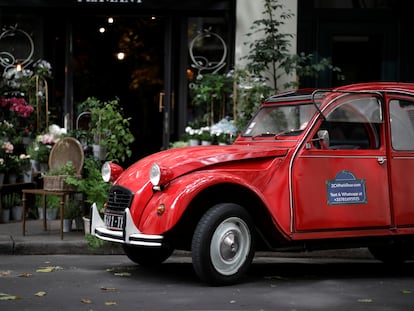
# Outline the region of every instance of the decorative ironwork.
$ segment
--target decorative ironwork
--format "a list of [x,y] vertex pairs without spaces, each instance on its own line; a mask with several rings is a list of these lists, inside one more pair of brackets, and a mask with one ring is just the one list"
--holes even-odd
[[[215,33],[210,31],[210,29],[206,29],[198,34],[190,43],[189,47],[189,51],[190,57],[192,62],[191,67],[197,69],[199,75],[204,71],[210,71],[214,73],[218,72],[222,68],[226,65],[225,61],[227,56],[227,47],[226,43],[223,38],[219,35]],[[196,45],[202,45],[205,41],[210,39],[214,39],[219,42],[219,46],[221,44],[222,54],[218,59],[211,59],[210,60],[211,56],[203,55],[196,55]]]
[[8,50],[0,51],[0,66],[4,67],[6,71],[7,70],[12,67],[17,67],[15,66],[20,65],[23,67],[28,65],[32,62],[32,58],[34,53],[34,43],[30,35],[26,31],[19,29],[17,25],[13,26],[10,26],[2,29],[2,31],[0,34],[0,45],[2,40],[7,40],[7,39],[20,36],[24,40],[28,40],[28,48],[27,55],[24,55],[20,58],[16,58],[19,57],[15,55],[14,47],[13,45],[7,46]]

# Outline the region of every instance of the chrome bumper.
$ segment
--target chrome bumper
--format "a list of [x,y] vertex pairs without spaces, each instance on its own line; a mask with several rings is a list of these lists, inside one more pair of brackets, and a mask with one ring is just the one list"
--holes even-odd
[[91,235],[95,236],[100,239],[107,241],[132,245],[147,247],[153,247],[157,248],[162,246],[163,236],[159,235],[152,235],[142,234],[135,225],[132,218],[129,208],[125,209],[124,230],[120,231],[112,230],[107,229],[106,225],[100,215],[95,203],[91,207]]

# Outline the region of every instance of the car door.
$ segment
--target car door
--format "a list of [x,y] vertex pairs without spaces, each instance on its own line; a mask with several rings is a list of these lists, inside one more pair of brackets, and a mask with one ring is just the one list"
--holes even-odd
[[390,140],[390,177],[392,193],[392,204],[395,222],[396,226],[401,228],[414,226],[414,184],[412,181],[414,170],[414,98],[405,96],[397,96],[393,95],[388,101],[389,110]]
[[[315,124],[308,138],[307,143],[300,147],[291,164],[292,230],[296,232],[323,232],[337,231],[336,236],[349,235],[349,230],[362,229],[376,229],[387,228],[391,225],[391,221],[386,152],[384,141],[384,128],[381,99],[378,95],[368,94],[353,94],[342,96],[323,111],[325,119],[321,117]],[[322,132],[326,138],[323,142],[317,138]]]

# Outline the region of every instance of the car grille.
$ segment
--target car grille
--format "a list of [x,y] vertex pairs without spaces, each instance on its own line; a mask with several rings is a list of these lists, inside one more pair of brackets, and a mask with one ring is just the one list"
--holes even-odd
[[133,193],[129,190],[125,188],[119,186],[115,186],[110,189],[108,196],[108,199],[106,204],[106,208],[115,211],[123,211],[130,206],[133,197]]

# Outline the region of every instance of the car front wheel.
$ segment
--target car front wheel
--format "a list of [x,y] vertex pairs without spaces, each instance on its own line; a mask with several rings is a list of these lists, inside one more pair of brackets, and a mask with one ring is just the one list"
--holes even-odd
[[212,285],[228,285],[238,282],[250,265],[254,255],[254,244],[253,223],[249,214],[240,205],[228,203],[223,203],[215,206],[206,212],[197,225],[192,242],[192,259],[195,272],[202,280]]

